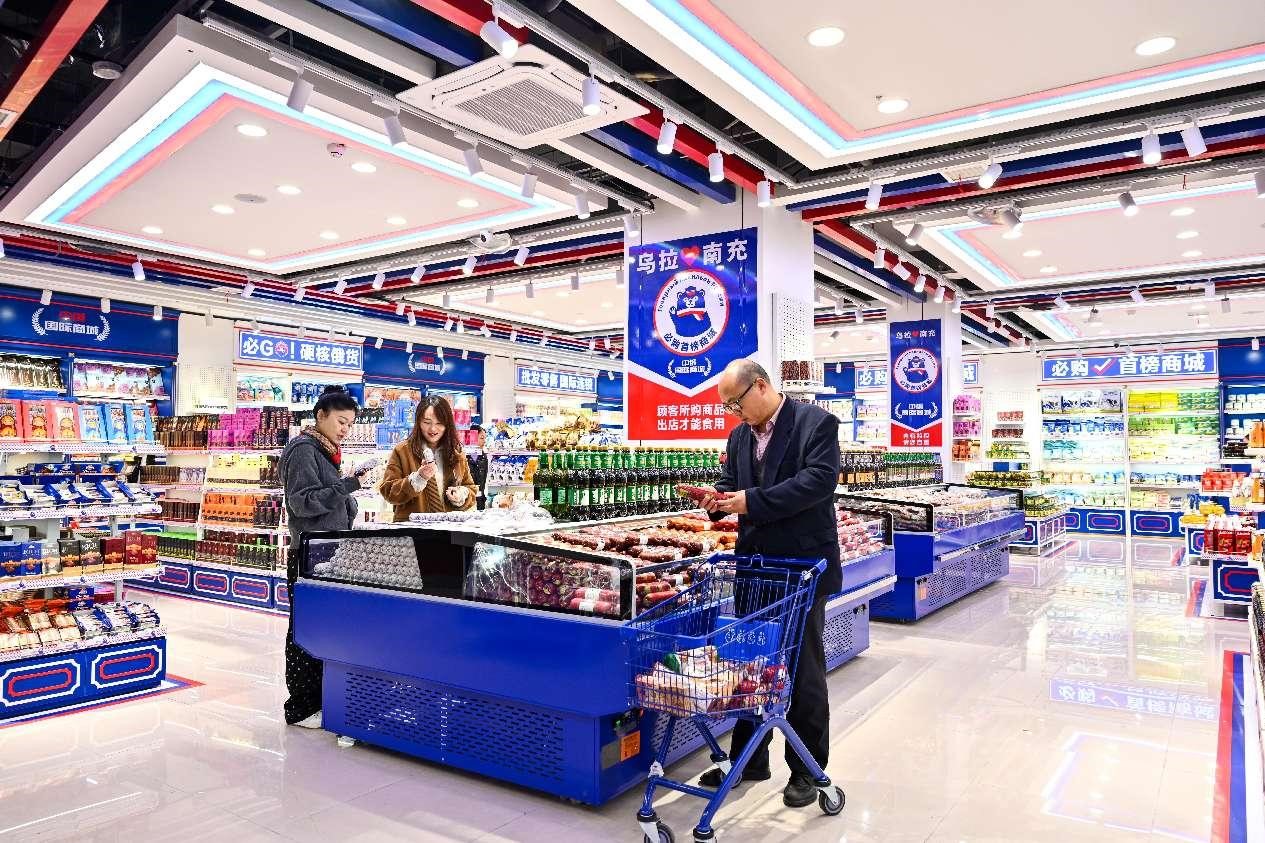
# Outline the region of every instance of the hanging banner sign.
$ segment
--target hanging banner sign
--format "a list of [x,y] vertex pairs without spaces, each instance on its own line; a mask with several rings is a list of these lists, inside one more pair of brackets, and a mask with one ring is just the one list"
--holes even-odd
[[887,391],[889,379],[888,364],[884,361],[876,362],[856,362],[855,391],[860,392]]
[[889,387],[891,415],[890,443],[893,448],[925,448],[938,447],[942,444],[943,390],[941,343],[942,339],[941,320],[923,320],[908,322],[891,323],[889,331],[890,366]]
[[979,385],[980,369],[980,362],[977,360],[964,360],[962,364],[963,386],[969,387]]
[[268,334],[238,329],[237,361],[276,366],[283,368],[319,369],[328,371],[361,373],[363,364],[363,346],[359,343],[332,340],[301,338]]
[[633,439],[722,439],[739,420],[723,411],[716,384],[724,367],[734,359],[749,357],[757,351],[756,229],[750,228],[629,248],[628,379],[628,438]]
[[516,384],[519,388],[559,393],[596,394],[596,378],[594,374],[562,371],[545,367],[519,364],[517,368]]
[[462,386],[481,391],[484,384],[484,355],[476,352],[468,353],[466,359],[462,359],[461,350],[446,348],[442,360],[435,346],[417,344],[411,353],[404,343],[388,342],[380,349],[369,343],[363,348],[364,380],[370,383]]
[[1156,352],[1129,354],[1088,355],[1081,358],[1047,358],[1042,361],[1042,382],[1052,382],[1098,380],[1145,380],[1202,377],[1215,377],[1217,373],[1217,356],[1215,350],[1189,350],[1162,353]]
[[100,299],[56,294],[49,305],[40,305],[38,291],[0,286],[0,344],[40,353],[40,347],[50,350],[42,353],[55,353],[61,349],[90,353],[100,358],[113,359],[111,355],[176,359],[179,312],[168,309],[163,320],[152,320],[152,309],[118,302],[107,315],[100,310]]

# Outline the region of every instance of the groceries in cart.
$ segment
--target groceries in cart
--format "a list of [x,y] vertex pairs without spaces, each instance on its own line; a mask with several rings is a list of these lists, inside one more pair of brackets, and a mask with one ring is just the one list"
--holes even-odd
[[763,656],[745,661],[722,658],[716,646],[707,645],[687,650],[665,653],[649,672],[636,676],[637,704],[649,709],[677,713],[682,715],[756,710],[775,701],[785,692],[787,673],[785,665],[772,663],[771,659]]

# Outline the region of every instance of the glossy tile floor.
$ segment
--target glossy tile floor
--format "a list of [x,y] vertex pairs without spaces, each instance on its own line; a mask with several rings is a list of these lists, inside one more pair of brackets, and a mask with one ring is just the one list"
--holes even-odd
[[[1185,617],[1191,570],[1171,566],[1178,545],[1169,542],[1077,539],[1059,555],[1035,562],[1014,557],[1011,577],[912,626],[874,624],[871,650],[831,675],[833,745],[829,773],[848,793],[844,815],[827,819],[815,806],[797,811],[782,807],[779,779],[740,791],[719,815],[721,841],[972,841],[1209,840],[1222,650],[1247,649],[1246,624]],[[285,727],[280,718],[284,619],[148,594],[169,626],[170,672],[206,683],[202,687],[0,730],[0,839],[298,841],[641,841],[632,819],[641,796],[633,792],[597,810],[361,746],[340,750],[330,734]],[[701,802],[671,794],[660,799],[659,814],[687,841]],[[674,772],[697,774],[707,762],[698,754]]]

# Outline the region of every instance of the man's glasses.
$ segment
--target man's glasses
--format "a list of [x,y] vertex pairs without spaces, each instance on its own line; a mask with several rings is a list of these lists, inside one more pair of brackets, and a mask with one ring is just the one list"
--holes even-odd
[[756,378],[739,396],[733,400],[728,402],[724,402],[722,405],[727,412],[733,415],[738,415],[741,413],[742,403],[745,397],[757,383],[760,378]]

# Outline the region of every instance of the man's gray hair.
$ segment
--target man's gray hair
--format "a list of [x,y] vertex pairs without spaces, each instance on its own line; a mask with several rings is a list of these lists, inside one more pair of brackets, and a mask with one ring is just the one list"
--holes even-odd
[[764,379],[768,384],[772,382],[766,370],[757,362],[747,358],[731,361],[727,367],[730,373],[740,378],[743,386],[749,386],[754,383],[756,379]]

